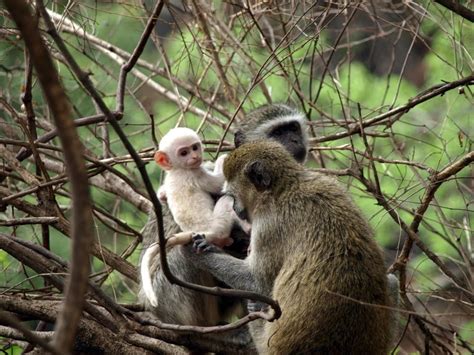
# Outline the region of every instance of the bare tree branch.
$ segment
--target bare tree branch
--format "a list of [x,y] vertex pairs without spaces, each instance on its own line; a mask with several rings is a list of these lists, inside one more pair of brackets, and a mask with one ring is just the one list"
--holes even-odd
[[[63,90],[53,63],[40,35],[37,23],[31,15],[27,3],[23,1],[12,1],[6,0],[6,5],[16,22],[22,34],[29,51],[39,79],[56,123],[63,146],[66,163],[68,167],[68,175],[71,182],[73,194],[73,226],[72,230],[73,250],[71,269],[71,275],[69,279],[63,308],[57,324],[54,343],[59,352],[67,353],[71,350],[74,337],[82,310],[89,271],[89,265],[88,260],[89,252],[94,236],[92,228],[92,213],[87,182],[87,176],[84,162],[81,155],[83,148],[70,119],[71,111],[69,101]],[[43,7],[42,3],[38,1],[38,6]]]
[[[435,97],[443,95],[446,92],[461,86],[467,86],[474,85],[474,75],[470,75],[461,79],[445,84],[437,85],[426,90],[412,99],[406,104],[369,119],[363,121],[362,127],[365,128],[375,125],[392,116],[405,114],[412,108]],[[336,140],[360,133],[361,127],[358,123],[348,127],[347,131],[321,137],[310,139],[311,143],[318,143]]]
[[53,346],[49,344],[47,340],[31,331],[17,319],[12,316],[12,315],[7,313],[3,311],[0,311],[0,323],[11,327],[20,331],[26,339],[41,346],[45,350],[54,354],[61,355],[63,353]]
[[471,22],[474,22],[474,11],[473,11],[466,7],[461,4],[459,0],[435,0],[433,1],[443,6],[451,11],[468,20]]
[[10,220],[0,220],[0,226],[13,226],[17,225],[34,224],[52,224],[58,221],[60,219],[56,217],[31,217],[29,218],[21,218]]
[[[160,214],[149,199],[157,197],[149,180],[157,184],[164,174],[152,161],[160,136],[173,126],[187,126],[202,134],[206,154],[213,161],[220,152],[233,150],[231,135],[245,119],[245,113],[265,103],[283,102],[306,113],[310,138],[309,169],[337,176],[369,219],[386,254],[386,261],[400,278],[400,316],[404,329],[394,352],[447,353],[473,353],[471,335],[463,330],[472,317],[473,293],[472,160],[471,110],[474,81],[469,27],[473,19],[470,2],[456,0],[424,2],[403,1],[349,2],[320,1],[236,2],[166,2],[158,0],[133,3],[67,2],[62,6],[46,3],[40,22],[38,2],[29,2],[37,34],[29,39],[42,38],[71,100],[70,123],[79,132],[84,148],[85,178],[91,189],[94,229],[98,237],[91,246],[93,273],[89,276],[83,309],[72,351],[136,354],[202,352],[238,354],[251,352],[251,339],[241,340],[238,327],[255,319],[272,317],[271,313],[251,313],[231,324],[212,326],[163,323],[137,302],[137,271],[134,265],[145,247],[158,240],[158,232],[143,229],[149,211]],[[22,326],[47,343],[55,337],[47,328],[59,318],[71,258],[61,257],[70,246],[73,195],[59,127],[37,80],[49,71],[35,71],[32,56],[9,10],[0,6],[3,26],[0,30],[0,245],[4,258],[0,309],[21,323],[0,327],[0,346],[4,351],[45,352],[36,339],[16,330]],[[169,275],[174,283],[170,292],[185,284]],[[212,289],[211,293],[220,295],[234,292]],[[233,296],[253,296],[237,292]]]
[[[225,295],[233,297],[241,297],[263,302],[272,306],[273,310],[270,319],[277,319],[281,313],[278,303],[270,298],[254,292],[213,287],[212,288],[189,283],[179,279],[172,275],[167,262],[165,246],[166,240],[164,235],[162,209],[147,173],[143,162],[133,147],[121,128],[85,73],[81,70],[56,31],[47,12],[42,10],[42,17],[47,18],[48,30],[53,37],[56,43],[77,77],[88,91],[98,106],[105,115],[125,146],[127,150],[134,160],[141,175],[150,198],[155,210],[159,233],[160,257],[163,272],[170,282],[178,285],[198,291],[214,295]],[[140,50],[134,52],[137,58],[141,54]],[[130,62],[137,62],[134,58]]]

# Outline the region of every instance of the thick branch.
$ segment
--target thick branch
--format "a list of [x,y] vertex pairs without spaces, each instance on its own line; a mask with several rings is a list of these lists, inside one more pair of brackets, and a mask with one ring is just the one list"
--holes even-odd
[[19,330],[26,340],[28,340],[33,343],[40,345],[45,350],[54,354],[61,355],[61,352],[54,347],[46,340],[28,329],[25,325],[8,313],[0,310],[0,324],[6,325],[15,329]]
[[[93,220],[85,164],[82,158],[83,147],[75,130],[74,125],[70,119],[72,111],[69,101],[62,87],[54,64],[40,33],[37,23],[29,10],[28,4],[24,1],[18,1],[6,0],[5,3],[14,20],[18,26],[29,52],[42,88],[55,121],[63,148],[73,195],[72,207],[73,213],[72,237],[73,241],[72,252],[71,274],[66,289],[66,295],[63,308],[57,323],[54,344],[60,352],[67,353],[71,350],[84,302],[84,295],[86,291],[89,271],[89,252],[94,236],[92,226]],[[39,7],[44,9],[42,2],[38,1]]]
[[37,224],[51,224],[55,223],[59,221],[59,217],[29,217],[25,218],[19,218],[7,220],[0,220],[0,226],[16,226],[20,225]]
[[433,1],[443,6],[451,11],[468,20],[471,22],[474,22],[474,12],[468,8],[462,5],[459,0],[456,1],[452,0],[435,0]]
[[[137,283],[138,278],[136,270],[134,266],[96,241],[93,241],[91,253],[96,257],[111,267]],[[51,217],[45,210],[18,198],[10,201],[7,203],[18,209],[34,217]],[[69,222],[61,216],[56,216],[59,218],[57,222],[51,225],[56,229],[65,235],[69,237],[71,228]],[[8,197],[12,194],[9,190],[0,186],[0,206],[2,203],[2,199]]]
[[[127,341],[126,333],[119,336],[114,332],[104,327],[100,324],[92,320],[81,320],[79,324],[79,329],[75,342],[82,345],[90,346],[90,350],[101,351],[106,354],[148,354],[140,344],[134,345]],[[0,295],[0,308],[11,312],[30,317],[33,319],[41,319],[50,322],[54,322],[59,312],[59,302],[55,301],[47,301],[31,299],[25,299],[3,295]],[[160,342],[160,347],[154,350],[161,349],[163,354],[181,353],[179,348],[166,343]]]

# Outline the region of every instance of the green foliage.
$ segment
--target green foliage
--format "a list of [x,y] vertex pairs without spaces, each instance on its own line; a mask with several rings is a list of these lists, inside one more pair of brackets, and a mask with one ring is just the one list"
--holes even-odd
[[[205,140],[220,140],[223,136],[223,128],[189,109],[188,104],[227,125],[241,102],[245,112],[269,101],[261,85],[265,85],[273,102],[290,102],[306,112],[312,111],[310,119],[317,138],[347,131],[347,125],[353,126],[407,104],[430,88],[465,77],[473,72],[472,60],[474,33],[470,25],[456,17],[447,22],[444,12],[434,11],[422,19],[419,35],[428,47],[419,70],[426,69],[425,82],[419,87],[395,72],[379,75],[363,61],[347,59],[368,49],[362,45],[368,33],[355,31],[349,36],[362,42],[349,49],[341,46],[331,57],[333,39],[330,21],[320,28],[312,23],[299,23],[286,38],[273,22],[258,29],[248,24],[249,19],[232,13],[230,35],[212,23],[212,38],[219,62],[235,95],[232,101],[228,95],[206,35],[195,22],[179,17],[176,24],[171,18],[160,19],[157,26],[162,26],[165,34],[159,36],[160,50],[150,41],[140,59],[149,63],[148,67],[139,62],[135,67],[147,80],[132,71],[127,76],[124,117],[119,122],[136,151],[148,153],[148,162],[155,147],[152,138],[151,121],[158,139],[177,124],[199,130]],[[434,97],[401,114],[391,116],[393,124],[374,125],[364,130],[366,136],[356,134],[314,145],[327,149],[319,151],[321,160],[310,160],[309,167],[334,169],[361,168],[363,175],[372,181],[378,180],[382,192],[399,218],[410,224],[425,195],[432,172],[441,170],[472,150],[473,125],[472,86]],[[417,231],[424,244],[457,272],[466,261],[460,250],[472,241],[472,199],[468,194],[473,170],[465,169],[440,186]],[[73,7],[70,15],[87,33],[131,54],[140,38],[146,18],[145,12],[133,4],[94,4],[87,2]],[[116,222],[109,220],[111,216],[138,232],[147,220],[146,214],[115,194],[94,186],[91,190],[92,199],[98,211],[104,212],[95,224],[98,242],[120,256],[137,239]],[[68,31],[61,34],[79,65],[86,71],[108,107],[115,111],[117,84],[121,65],[125,59],[88,39]],[[407,238],[400,226],[356,178],[344,176],[340,178],[372,225],[381,247],[397,251]],[[15,36],[6,36],[7,40],[0,40],[0,97],[21,114],[24,62],[23,44]],[[432,261],[418,250],[413,250],[409,264],[409,285],[413,290],[430,291],[438,290],[449,281]],[[55,62],[63,84],[74,108],[74,119],[100,113],[89,95],[54,49]],[[0,282],[6,290],[11,287],[38,289],[44,286],[43,280],[4,252],[0,250]],[[117,272],[111,271],[97,258],[90,258],[94,282],[107,275],[101,287],[118,302],[135,302],[134,285]],[[134,163],[121,160],[127,153],[115,132],[107,127],[110,154],[118,160],[110,165],[130,179],[138,191],[145,191]],[[77,129],[89,155],[97,159],[110,156],[103,148],[103,128],[97,124]],[[65,260],[70,260],[70,240],[50,226],[52,252]],[[13,228],[0,226],[0,233],[8,233],[42,244],[40,227],[27,225]],[[50,113],[36,79],[33,84],[33,102],[37,117],[51,123]],[[71,217],[69,183],[57,185],[56,201],[67,219]],[[13,129],[20,139],[27,140],[19,123],[0,107],[0,119]],[[156,190],[162,173],[152,160],[146,167]],[[462,339],[473,339],[474,322],[468,322],[459,330]],[[154,89],[158,85],[183,99],[177,104]],[[30,186],[18,178],[8,182],[16,193]],[[0,213],[1,221],[18,216],[10,208]],[[138,265],[140,246],[126,260],[134,265]],[[192,87],[196,92],[189,92],[178,84],[171,84],[169,76]],[[214,3],[216,14],[223,14],[227,4]],[[200,95],[223,108],[225,113],[199,99]],[[38,204],[36,194],[29,194],[23,201]],[[12,27],[12,21],[0,17],[0,27]],[[61,159],[60,153],[48,152],[50,160]],[[31,161],[21,163],[31,171],[35,169]],[[41,135],[49,129],[42,125],[37,131]],[[232,142],[232,133],[227,132],[224,140]],[[54,3],[55,11],[65,11],[61,5]],[[15,346],[7,351],[15,355],[19,348]],[[328,58],[333,58],[328,69],[324,67]],[[207,158],[214,159],[217,153],[207,153]],[[266,27],[272,25],[273,32],[269,34]],[[368,157],[372,151],[374,159],[373,164]],[[60,146],[56,138],[53,145]]]
[[[17,345],[13,344],[11,345],[9,345],[8,348],[4,349],[6,354],[11,355],[18,355],[22,354],[24,349]],[[0,338],[0,344],[2,341],[2,339],[8,340],[4,338]]]

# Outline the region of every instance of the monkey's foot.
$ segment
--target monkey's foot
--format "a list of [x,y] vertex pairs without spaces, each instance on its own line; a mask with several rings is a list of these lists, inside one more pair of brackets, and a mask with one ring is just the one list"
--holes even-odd
[[198,254],[206,252],[213,252],[220,251],[220,248],[219,248],[212,244],[207,241],[204,234],[199,234],[193,233],[192,235],[193,247],[193,251]]

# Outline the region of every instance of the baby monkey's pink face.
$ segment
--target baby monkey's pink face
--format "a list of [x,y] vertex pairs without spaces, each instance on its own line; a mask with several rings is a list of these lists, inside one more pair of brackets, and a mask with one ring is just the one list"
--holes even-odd
[[202,148],[200,142],[193,142],[195,143],[179,146],[176,150],[176,158],[180,167],[182,168],[195,169],[199,168],[202,162]]

